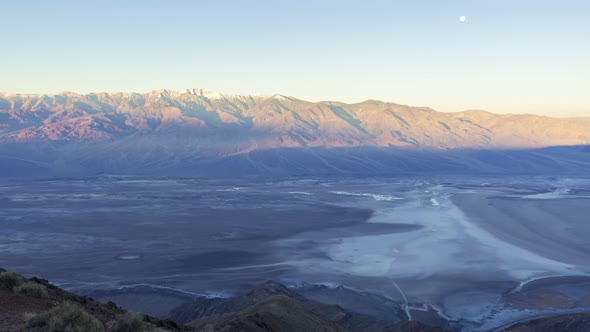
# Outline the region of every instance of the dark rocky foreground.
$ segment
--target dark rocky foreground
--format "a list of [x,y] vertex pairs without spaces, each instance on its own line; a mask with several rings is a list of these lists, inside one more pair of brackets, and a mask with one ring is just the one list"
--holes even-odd
[[227,326],[240,330],[256,330],[264,326],[268,326],[270,330],[289,331],[304,331],[320,329],[330,331],[395,331],[406,326],[415,326],[420,331],[439,331],[440,329],[426,327],[419,324],[407,325],[408,322],[399,322],[381,321],[371,316],[363,314],[350,312],[337,305],[324,304],[310,300],[278,283],[270,281],[261,285],[248,293],[230,298],[201,299],[178,307],[172,311],[171,318],[175,321],[183,323],[202,329],[222,330]]
[[431,327],[415,322],[385,323],[367,315],[348,312],[336,305],[327,305],[306,299],[275,282],[268,282],[248,293],[234,298],[201,300],[177,308],[173,313],[173,317],[183,324],[126,311],[111,302],[103,304],[88,297],[79,296],[60,289],[39,278],[27,279],[17,274],[0,269],[0,331],[99,331],[112,332],[133,331],[416,331],[444,331],[439,328]]
[[[379,320],[371,316],[347,311],[336,305],[329,305],[310,300],[278,283],[270,281],[245,294],[229,298],[200,299],[180,306],[173,310],[171,314],[172,320],[161,320],[149,316],[127,311],[111,302],[104,304],[87,297],[75,295],[50,284],[45,280],[35,278],[27,279],[17,274],[0,269],[0,331],[103,331],[107,332],[140,331],[391,331],[433,332],[446,330],[439,327],[432,327],[415,321],[404,321],[393,323]],[[501,331],[516,331],[520,332],[537,331],[588,331],[590,327],[590,313],[580,313],[540,318],[508,325]]]
[[297,294],[292,292],[282,285],[274,282],[267,282],[256,289],[244,295],[226,299],[215,299],[206,303],[198,302],[179,307],[173,313],[173,317],[182,320],[191,320],[186,324],[199,330],[228,331],[433,331],[445,331],[440,328],[427,326],[421,323],[404,321],[396,323],[390,323],[378,320],[370,316],[346,311],[339,306],[322,304],[304,298]]
[[[160,320],[147,316],[128,312],[111,302],[103,304],[90,298],[76,295],[49,284],[47,280],[36,278],[27,279],[17,274],[0,269],[0,331],[141,331],[190,331],[194,329],[177,324],[171,321]],[[56,321],[61,318],[61,322]]]

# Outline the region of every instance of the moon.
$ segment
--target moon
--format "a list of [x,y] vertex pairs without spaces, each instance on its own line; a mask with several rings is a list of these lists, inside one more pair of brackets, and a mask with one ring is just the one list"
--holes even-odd
[[459,19],[459,21],[463,23],[464,22],[466,21],[466,16],[460,16]]

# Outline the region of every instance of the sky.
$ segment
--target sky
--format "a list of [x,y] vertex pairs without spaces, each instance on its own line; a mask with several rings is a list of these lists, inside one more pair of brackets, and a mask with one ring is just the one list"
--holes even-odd
[[312,101],[334,100],[352,103],[372,99],[428,107],[447,112],[480,109],[498,113],[531,113],[555,116],[590,116],[590,0],[357,0],[193,0],[115,0],[89,1],[69,0],[0,0],[0,91],[17,93],[102,92],[144,92],[156,89],[182,90],[197,87],[232,94],[282,94]]

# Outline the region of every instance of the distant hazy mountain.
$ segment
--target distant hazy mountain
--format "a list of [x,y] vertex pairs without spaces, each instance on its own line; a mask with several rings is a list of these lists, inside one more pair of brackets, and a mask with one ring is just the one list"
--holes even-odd
[[[590,144],[590,118],[563,119],[531,115],[498,115],[482,111],[469,111],[457,113],[441,113],[428,108],[407,106],[377,101],[348,104],[336,102],[309,102],[285,96],[234,96],[194,89],[183,92],[160,90],[143,94],[131,93],[117,93],[38,95],[0,94],[0,161],[5,164],[0,170],[6,173],[40,169],[85,170],[112,172],[151,173],[170,170],[188,174],[201,170],[206,173],[249,169],[253,172],[314,173],[320,169],[326,172],[353,172],[357,170],[380,171],[447,169],[463,169],[465,161],[447,150],[464,151],[500,150],[494,153],[506,154],[506,149],[528,149],[555,146],[581,146]],[[541,160],[540,167],[555,161]],[[478,164],[469,162],[471,168],[479,168]]]

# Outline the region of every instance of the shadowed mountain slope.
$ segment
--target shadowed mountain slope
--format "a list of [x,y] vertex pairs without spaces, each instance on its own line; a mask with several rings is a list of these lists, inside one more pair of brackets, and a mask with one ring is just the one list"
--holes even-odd
[[36,278],[27,279],[17,274],[0,269],[0,331],[30,331],[43,332],[72,331],[123,332],[206,331],[356,331],[389,331],[438,332],[443,330],[415,322],[383,322],[369,316],[344,311],[341,307],[334,305],[327,305],[308,300],[275,282],[268,282],[250,292],[238,297],[222,299],[205,299],[179,307],[176,312],[177,319],[181,321],[191,320],[190,324],[182,325],[126,311],[113,303],[103,304],[86,297],[77,296],[52,285],[46,281]]
[[444,331],[443,329],[432,327],[416,322],[408,322],[406,317],[400,317],[394,321],[381,321],[371,316],[347,311],[337,305],[324,304],[308,299],[278,283],[270,281],[245,294],[230,298],[201,299],[178,307],[172,311],[171,318],[176,321],[183,322],[200,330],[220,330],[263,331],[267,330],[278,331],[424,331]]

